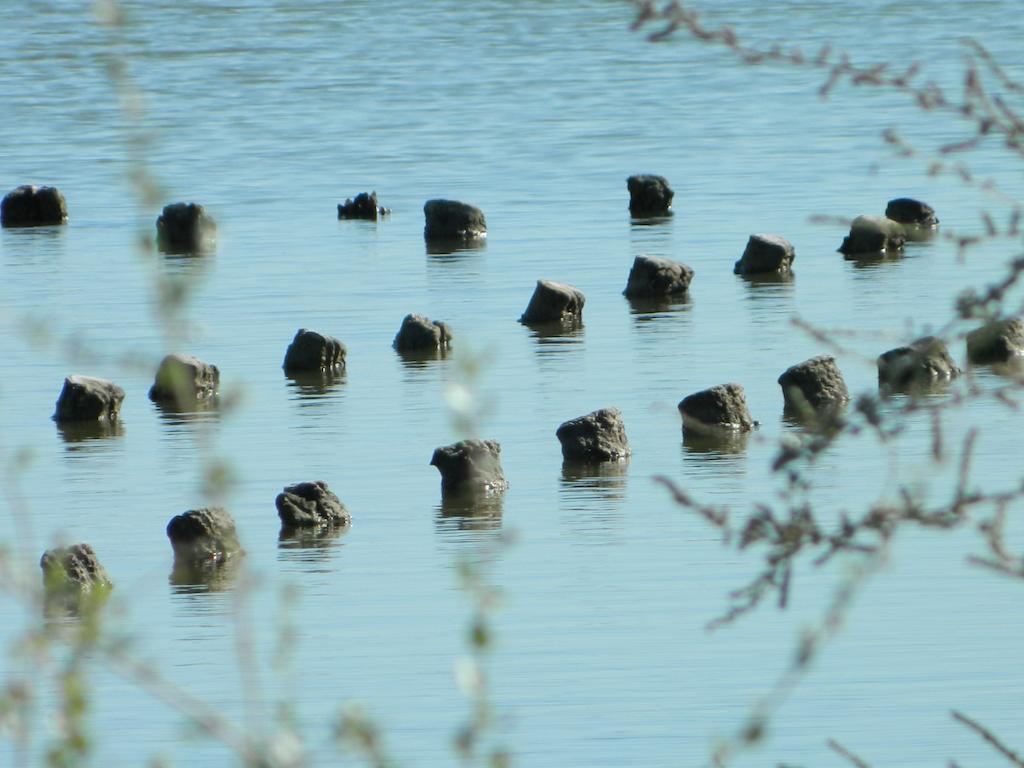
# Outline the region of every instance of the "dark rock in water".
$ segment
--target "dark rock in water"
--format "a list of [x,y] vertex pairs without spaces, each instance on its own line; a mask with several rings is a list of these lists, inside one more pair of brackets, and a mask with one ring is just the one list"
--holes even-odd
[[748,410],[742,385],[733,383],[729,383],[688,395],[677,405],[682,416],[684,429],[715,432],[724,430],[747,431],[754,429],[756,425]]
[[631,454],[620,411],[615,408],[605,408],[565,422],[558,427],[556,435],[560,442],[564,459],[571,461],[591,461],[595,462],[616,461],[627,458]]
[[209,507],[188,511],[171,519],[167,525],[166,532],[172,546],[176,560],[190,566],[217,565],[237,555],[244,554],[238,539],[234,520],[226,510],[220,507]]
[[896,198],[888,202],[885,213],[886,218],[902,224],[910,224],[925,227],[935,227],[938,223],[934,209],[925,203],[911,198]]
[[416,314],[409,314],[403,319],[400,329],[394,338],[393,345],[395,349],[401,352],[434,351],[440,350],[450,347],[453,336],[450,326],[443,322],[430,320],[424,316]]
[[838,251],[848,256],[863,254],[875,254],[887,251],[898,251],[902,248],[906,240],[904,227],[899,223],[888,218],[869,216],[858,216],[851,224],[850,232],[844,239]]
[[487,229],[485,217],[480,209],[462,202],[440,199],[434,199],[426,202],[424,206],[425,222],[424,238],[429,241],[439,240],[456,241],[472,240],[486,237]]
[[694,271],[690,267],[678,262],[651,256],[639,255],[635,259],[628,278],[627,285],[623,292],[628,298],[639,298],[660,297],[686,293],[694,275]]
[[0,204],[0,227],[27,227],[65,224],[67,220],[67,208],[65,198],[57,188],[47,186],[21,185],[5,195]]
[[822,355],[810,359],[789,368],[779,376],[778,380],[784,395],[785,409],[799,412],[839,406],[849,402],[849,392],[834,358],[828,355]]
[[752,275],[775,273],[783,274],[788,273],[795,258],[795,251],[791,243],[778,235],[754,234],[749,237],[748,242],[740,259],[735,262],[733,274]]
[[219,384],[219,369],[214,365],[206,363],[194,357],[177,354],[171,354],[163,359],[156,374],[154,383],[148,392],[150,400],[175,407],[188,408],[209,400],[216,395]]
[[89,544],[82,543],[70,546],[47,550],[42,556],[40,562],[44,577],[44,586],[47,593],[66,591],[88,592],[95,589],[110,590],[113,585],[105,569]]
[[504,476],[500,462],[501,447],[497,441],[491,440],[469,439],[448,446],[436,448],[429,463],[439,470],[442,480],[442,493],[497,493],[507,489],[508,483]]
[[630,196],[630,212],[634,217],[663,216],[668,214],[675,193],[670,187],[666,178],[658,175],[632,175],[627,180],[627,186]]
[[353,219],[374,220],[390,214],[390,209],[379,206],[376,191],[369,193],[360,193],[353,199],[346,199],[345,203],[337,206],[338,219]]
[[165,206],[156,223],[158,248],[168,254],[194,253],[209,250],[216,241],[216,223],[205,211],[204,206],[194,203],[178,202]]
[[322,526],[343,526],[351,524],[351,516],[338,497],[322,481],[300,483],[286,487],[276,498],[275,502],[279,517],[283,526],[291,528]]
[[991,322],[969,333],[966,338],[966,344],[968,360],[974,364],[1005,363],[1015,359],[1024,358],[1024,322],[1019,317]]
[[123,389],[110,381],[86,376],[73,375],[66,378],[57,402],[54,418],[57,422],[79,422],[84,421],[101,422],[113,422],[117,420],[125,394]]
[[878,357],[877,362],[879,384],[896,389],[915,387],[926,387],[950,381],[960,374],[960,370],[950,356],[946,344],[939,338],[928,336],[917,340],[907,346],[903,346],[887,351]]
[[534,292],[526,310],[519,319],[520,323],[526,324],[569,323],[581,323],[585,296],[572,286],[545,280],[538,280]]
[[289,374],[326,371],[339,371],[345,368],[347,351],[345,345],[338,339],[305,329],[299,329],[287,349],[282,368]]

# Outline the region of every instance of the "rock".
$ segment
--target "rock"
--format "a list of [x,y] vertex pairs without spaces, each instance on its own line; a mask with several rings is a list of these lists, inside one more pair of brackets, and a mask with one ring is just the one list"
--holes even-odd
[[845,255],[874,254],[885,251],[898,251],[902,248],[906,240],[904,229],[899,223],[888,218],[869,216],[859,216],[852,221],[849,234],[837,250]]
[[54,418],[57,422],[78,422],[82,421],[105,422],[117,421],[125,393],[123,389],[110,381],[86,376],[73,375],[66,378],[57,402]]
[[879,384],[899,389],[917,386],[926,387],[950,381],[960,374],[960,370],[950,356],[946,344],[936,337],[928,336],[917,340],[907,346],[902,346],[888,351],[879,356],[877,360]]
[[177,407],[192,407],[215,396],[219,385],[219,369],[214,365],[206,363],[194,357],[177,354],[172,354],[165,357],[161,362],[148,396],[152,401]]
[[967,334],[966,343],[968,360],[975,364],[1003,363],[1024,357],[1024,322],[1019,317],[991,322]]
[[400,329],[394,338],[393,345],[395,349],[401,352],[434,351],[449,348],[453,337],[452,330],[448,324],[438,321],[432,321],[422,315],[410,314],[403,319]]
[[534,292],[526,310],[519,319],[520,324],[535,324],[558,323],[567,324],[582,323],[582,312],[585,301],[584,295],[572,286],[551,281],[538,280]]
[[66,591],[84,593],[95,589],[110,590],[113,585],[105,569],[89,544],[82,543],[70,546],[47,550],[41,557],[40,564],[44,577],[44,586],[47,594]]
[[749,275],[775,273],[781,274],[788,273],[795,258],[795,250],[789,241],[777,235],[755,234],[749,237],[746,247],[740,259],[735,262],[733,274]]
[[840,406],[850,401],[849,393],[844,380],[834,358],[828,355],[822,355],[810,359],[789,368],[779,376],[778,380],[783,392],[786,410],[801,412],[810,409],[819,409]]
[[692,429],[696,431],[719,431],[723,430],[742,431],[752,430],[757,424],[752,418],[748,410],[743,389],[739,384],[728,383],[692,394],[684,398],[678,405],[683,421],[684,429]]
[[331,491],[323,481],[304,482],[285,487],[282,493],[277,496],[275,502],[279,517],[284,527],[292,528],[322,526],[345,526],[350,524],[351,516],[338,497]]
[[424,237],[428,240],[472,240],[486,237],[487,230],[485,217],[480,209],[462,202],[440,199],[432,199],[424,204],[425,224]]
[[237,555],[244,554],[237,536],[235,522],[232,517],[223,507],[208,507],[188,511],[171,519],[167,526],[166,531],[174,552],[175,560],[183,565],[197,567],[219,564]]
[[558,427],[556,435],[561,443],[563,458],[569,461],[589,461],[593,462],[618,461],[627,458],[631,452],[619,410],[615,408],[605,408],[565,422]]
[[694,275],[694,271],[690,267],[678,262],[651,256],[641,255],[635,257],[634,262],[628,277],[627,285],[623,292],[628,298],[651,298],[686,293]]
[[379,206],[376,191],[369,193],[360,193],[353,199],[346,199],[345,203],[337,205],[338,219],[353,219],[374,220],[390,214],[390,209]]
[[902,224],[910,224],[925,227],[935,227],[938,223],[934,209],[925,203],[911,198],[896,198],[888,202],[885,213],[886,218]]
[[156,222],[158,248],[168,254],[195,253],[210,249],[215,242],[216,234],[216,223],[205,211],[201,204],[177,202],[164,207]]
[[627,178],[627,186],[630,196],[630,203],[629,208],[632,215],[638,217],[668,215],[674,195],[674,191],[670,187],[665,177],[654,175],[634,175]]
[[24,227],[66,224],[67,220],[67,208],[65,198],[57,188],[47,186],[21,185],[5,195],[0,204],[0,227]]
[[493,440],[468,439],[448,446],[436,448],[429,463],[438,469],[442,478],[442,494],[473,493],[496,493],[505,491],[508,486],[500,464],[500,444]]
[[289,374],[329,371],[339,371],[345,368],[347,351],[345,345],[338,339],[305,329],[299,329],[287,349],[282,368]]

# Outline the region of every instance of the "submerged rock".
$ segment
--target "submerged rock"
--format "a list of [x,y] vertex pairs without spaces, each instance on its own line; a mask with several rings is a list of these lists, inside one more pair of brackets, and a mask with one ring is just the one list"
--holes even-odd
[[665,177],[656,175],[634,175],[627,178],[627,186],[630,196],[629,208],[632,215],[638,217],[667,215],[671,206],[674,194]]
[[434,199],[426,202],[424,206],[425,222],[424,238],[429,241],[441,240],[454,241],[472,240],[486,237],[487,229],[485,217],[480,209],[462,202],[442,199]]
[[338,497],[321,481],[296,483],[286,487],[276,498],[275,503],[282,525],[289,528],[324,526],[345,526],[350,524],[351,516]]
[[305,329],[299,329],[287,349],[282,368],[289,374],[337,371],[345,369],[347,351],[345,345],[338,339]]
[[120,409],[125,396],[124,390],[112,382],[102,379],[84,376],[72,375],[65,379],[62,390],[56,403],[54,418],[58,423],[71,422],[105,422],[112,423],[118,419]]
[[773,273],[784,274],[789,272],[795,257],[795,250],[791,243],[781,236],[765,234],[754,234],[749,237],[748,242],[740,259],[735,262],[734,269],[734,274],[747,275],[757,275]]
[[369,193],[358,193],[354,199],[346,199],[345,203],[337,206],[338,219],[351,219],[374,220],[390,214],[390,210],[378,204],[377,193],[374,191]]
[[910,198],[896,198],[888,202],[885,213],[886,218],[902,224],[909,224],[924,227],[934,227],[938,225],[938,220],[932,207],[924,202]]
[[468,439],[447,446],[436,448],[429,463],[440,471],[442,482],[442,494],[475,493],[496,493],[505,491],[508,486],[500,462],[500,444],[493,440]]
[[198,567],[217,565],[237,555],[244,554],[237,536],[235,522],[230,514],[223,507],[209,507],[188,511],[171,519],[165,529],[174,552],[175,560],[183,566]]
[[154,402],[182,408],[192,407],[215,396],[219,386],[219,369],[214,365],[206,363],[194,357],[177,354],[166,355],[160,364],[148,396]]
[[64,196],[57,188],[48,186],[22,185],[7,193],[0,203],[0,227],[22,227],[59,225],[67,223],[67,206]]
[[206,213],[202,204],[178,202],[166,205],[156,222],[157,236],[157,243],[160,250],[168,254],[195,253],[210,249],[216,241],[216,222]]
[[779,376],[778,380],[783,392],[786,411],[804,412],[809,408],[814,410],[840,406],[848,403],[850,399],[847,387],[834,358],[829,355],[822,355],[810,359],[789,368]]
[[629,298],[647,298],[662,297],[686,293],[694,275],[694,270],[684,264],[666,259],[644,255],[636,256],[628,277],[627,285],[623,292]]
[[1024,322],[1019,317],[991,322],[967,334],[966,343],[968,360],[974,364],[1005,363],[1015,359],[1024,358]]
[[703,431],[718,432],[726,430],[735,431],[748,431],[754,429],[757,424],[752,418],[747,407],[744,390],[740,384],[728,383],[694,393],[686,397],[677,405],[682,416],[684,429],[692,429],[699,432]]
[[604,408],[565,422],[558,427],[556,435],[561,445],[564,460],[593,462],[616,461],[627,458],[631,453],[620,412],[617,408]]
[[574,324],[582,323],[582,312],[585,301],[584,295],[574,287],[565,284],[544,280],[538,280],[529,304],[518,321],[523,324],[546,324],[551,323]]
[[870,216],[859,216],[851,222],[850,232],[837,250],[847,256],[864,254],[875,254],[887,251],[898,251],[902,248],[906,240],[905,230],[901,224],[889,218]]
[[47,550],[41,557],[40,566],[43,572],[45,590],[48,596],[54,593],[69,592],[85,593],[97,589],[110,590],[113,584],[90,544],[81,543],[75,545]]
[[906,346],[902,346],[888,351],[878,357],[877,362],[879,384],[890,388],[901,389],[912,387],[927,387],[947,382],[958,376],[961,372],[949,354],[946,344],[938,337],[928,336],[919,339]]
[[453,336],[450,326],[443,322],[430,320],[424,316],[416,314],[408,314],[404,318],[400,328],[393,341],[393,347],[400,352],[421,352],[441,350],[450,347]]

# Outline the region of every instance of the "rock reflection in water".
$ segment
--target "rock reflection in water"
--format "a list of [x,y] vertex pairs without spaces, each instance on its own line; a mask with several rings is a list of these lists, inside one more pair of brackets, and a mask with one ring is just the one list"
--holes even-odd
[[692,305],[688,293],[674,296],[662,297],[646,297],[642,298],[632,297],[627,298],[630,308],[630,313],[638,328],[649,323],[666,320],[673,317],[680,318],[685,317]]
[[332,550],[341,544],[340,538],[349,531],[351,526],[347,525],[333,525],[302,528],[281,527],[278,543],[278,560],[301,563],[322,563],[330,559]]
[[795,273],[788,270],[780,273],[776,272],[761,274],[745,274],[737,276],[746,285],[748,298],[755,300],[792,295],[795,281]]
[[285,373],[289,388],[294,395],[295,399],[302,400],[316,399],[329,394],[340,387],[346,380],[345,372],[336,369],[296,373]]
[[567,321],[565,322],[535,323],[523,323],[530,331],[531,337],[535,339],[539,345],[551,344],[556,345],[562,345],[573,344],[581,342],[584,331],[583,321]]
[[683,428],[682,433],[682,442],[684,454],[711,457],[736,457],[745,454],[752,432],[735,430],[713,430],[700,431]]
[[438,532],[456,537],[461,534],[497,532],[501,531],[504,501],[504,493],[469,493],[444,494],[436,512],[435,521]]
[[433,257],[440,257],[439,261],[447,257],[454,259],[463,258],[475,252],[486,249],[487,241],[485,237],[469,239],[454,239],[450,240],[444,239],[426,241],[426,253]]
[[404,367],[408,369],[422,369],[427,367],[433,363],[446,360],[452,355],[452,350],[448,347],[441,347],[441,348],[422,350],[395,350],[400,358]]
[[563,461],[560,488],[562,506],[566,513],[566,523],[581,540],[594,543],[606,543],[617,538],[622,528],[621,513],[626,494],[626,483],[629,466],[629,459],[596,463]]
[[169,580],[174,594],[199,594],[223,592],[231,589],[237,581],[242,569],[243,556],[237,555],[217,563],[203,563],[199,564],[175,561]]
[[671,223],[674,215],[672,210],[662,214],[647,216],[630,216],[630,223],[632,227],[658,227]]
[[123,436],[124,432],[124,425],[119,419],[112,422],[108,421],[56,422],[58,432],[63,441],[68,444],[68,451],[80,450],[87,447],[74,444],[87,443]]
[[161,402],[154,403],[161,421],[169,425],[185,425],[189,424],[213,422],[219,420],[218,397],[213,397],[190,405],[186,408],[169,403]]

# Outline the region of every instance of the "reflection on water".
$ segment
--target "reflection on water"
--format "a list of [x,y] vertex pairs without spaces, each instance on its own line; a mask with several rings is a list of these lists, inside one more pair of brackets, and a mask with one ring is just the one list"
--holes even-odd
[[286,373],[287,383],[293,400],[315,400],[332,392],[346,382],[346,375],[344,370],[331,369],[297,373]]
[[504,506],[504,494],[460,493],[462,494],[445,494],[436,510],[435,523],[438,532],[456,539],[474,538],[462,534],[475,534],[501,531]]
[[844,260],[853,264],[856,269],[865,270],[872,270],[880,267],[896,265],[903,261],[904,253],[902,250],[884,250],[876,252],[866,253],[843,254]]
[[630,216],[630,223],[632,227],[656,227],[670,223],[674,215],[671,210],[665,214],[646,216]]
[[620,461],[590,463],[563,461],[559,494],[566,524],[580,542],[605,544],[617,539],[622,529],[621,511],[624,503],[629,459]]
[[316,564],[323,563],[331,559],[332,551],[341,544],[340,538],[350,530],[351,525],[332,525],[298,528],[282,528],[279,533],[278,546],[278,561],[285,562]]
[[627,297],[632,318],[638,327],[651,322],[663,320],[673,317],[685,317],[687,312],[691,309],[692,303],[688,293],[664,297]]
[[63,441],[68,444],[67,448],[69,452],[83,451],[92,449],[89,445],[76,445],[82,443],[92,443],[124,435],[124,426],[119,418],[113,422],[106,421],[66,422],[56,422],[57,430]]
[[463,259],[473,252],[484,250],[487,244],[487,238],[474,238],[476,239],[432,240],[426,241],[426,253],[431,256],[440,258],[432,258],[431,262],[441,263],[445,261],[455,261]]
[[581,320],[562,322],[538,323],[522,323],[531,331],[531,337],[537,341],[539,348],[545,344],[558,345],[563,345],[579,343],[582,339],[584,326]]
[[845,413],[848,407],[848,403],[836,404],[815,409],[808,404],[801,407],[794,404],[786,403],[783,409],[783,422],[788,425],[805,431],[819,433],[827,435],[836,434],[845,424]]
[[747,297],[756,300],[792,295],[795,281],[795,274],[788,270],[780,273],[776,272],[761,274],[745,274],[736,276],[743,281],[747,289]]
[[213,397],[185,407],[171,403],[158,402],[154,404],[157,409],[160,420],[166,424],[176,426],[214,422],[219,420],[218,397]]
[[218,563],[203,563],[198,565],[176,560],[169,578],[173,594],[179,595],[200,594],[223,592],[232,589],[242,570],[243,555],[236,555]]
[[733,458],[741,456],[745,453],[752,432],[735,430],[701,431],[689,430],[684,427],[682,431],[682,442],[684,456],[705,457],[710,460],[718,458]]
[[452,354],[452,349],[446,346],[441,348],[435,348],[423,350],[395,350],[401,359],[403,366],[409,369],[422,369],[427,367],[432,363],[448,359]]

